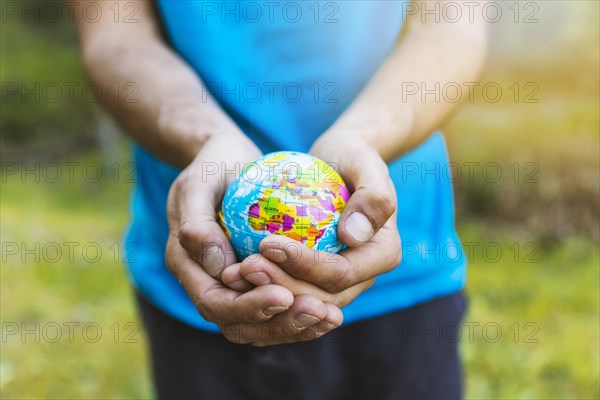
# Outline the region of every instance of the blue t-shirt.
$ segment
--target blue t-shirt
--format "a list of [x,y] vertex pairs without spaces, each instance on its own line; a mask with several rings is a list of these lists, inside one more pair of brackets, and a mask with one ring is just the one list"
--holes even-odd
[[[196,72],[206,85],[210,93],[264,153],[283,150],[307,152],[314,141],[334,122],[360,92],[395,45],[404,19],[406,1],[263,1],[220,1],[158,0],[159,12],[173,48]],[[423,144],[388,165],[398,196],[398,227],[403,243],[403,261],[396,269],[378,277],[374,285],[343,309],[345,324],[391,312],[458,291],[464,286],[466,263],[454,225],[454,209],[449,163],[442,133],[433,133]],[[133,150],[138,176],[132,199],[132,220],[126,239],[130,251],[127,264],[134,284],[156,306],[176,318],[195,327],[217,332],[219,328],[201,318],[178,281],[165,269],[164,254],[168,233],[166,214],[166,201],[169,188],[180,171],[162,162],[137,145]]]

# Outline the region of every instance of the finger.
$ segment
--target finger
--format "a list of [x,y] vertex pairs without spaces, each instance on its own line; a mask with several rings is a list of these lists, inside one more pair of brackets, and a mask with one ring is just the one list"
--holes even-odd
[[323,302],[313,296],[305,295],[300,295],[294,297],[294,302],[289,311],[278,315],[273,318],[272,323],[277,324],[281,327],[286,335],[292,336],[318,323],[326,317],[327,313],[327,308]]
[[254,287],[254,285],[244,279],[244,278],[240,273],[240,263],[236,263],[229,266],[224,269],[221,275],[221,282],[232,289],[242,292],[246,292]]
[[[295,320],[293,320],[289,326],[290,319],[287,314],[281,314],[278,319],[267,323],[279,323],[284,326],[289,328],[285,330],[280,343],[300,342],[318,339],[320,337],[341,325],[343,320],[343,315],[340,309],[332,304],[325,303],[325,314],[319,322],[313,324],[307,323],[303,325],[298,323],[298,315],[303,315],[300,313],[306,313],[306,308],[308,304],[316,298],[305,295],[296,296],[295,305],[291,310],[290,314],[296,313]],[[252,343],[257,346],[262,346],[269,345],[272,343],[266,342]]]
[[[287,338],[287,343],[294,342],[301,342],[315,340],[330,332],[341,325],[343,319],[343,315],[339,308],[331,304],[325,303],[327,310],[326,316],[323,320],[307,329],[303,330],[297,334]],[[263,346],[263,343],[254,343],[255,346]],[[333,323],[329,321],[334,321]]]
[[367,281],[394,268],[400,263],[401,257],[400,239],[394,222],[391,218],[389,223],[382,228],[371,240],[362,246],[345,250],[338,254],[315,251],[298,242],[284,236],[274,235],[264,239],[260,244],[261,254],[276,263],[290,275],[299,279],[310,282],[331,293],[339,293],[362,282]]
[[214,217],[198,212],[194,214],[189,213],[182,217],[178,232],[178,238],[181,244],[195,261],[199,263],[210,276],[218,278],[225,267],[236,262],[235,254],[231,245],[224,232],[214,219]]
[[[340,325],[343,318],[341,311],[332,305],[328,306],[312,296],[302,295],[296,297],[294,303],[290,309],[278,315],[268,322],[259,324],[228,324],[221,327],[222,334],[229,340],[235,343],[246,344],[251,343],[258,346],[266,346],[314,339],[314,334],[299,335],[324,321],[328,323],[327,328],[332,329]],[[325,328],[321,335],[327,332]]]
[[191,259],[185,250],[179,244],[176,238],[170,237],[167,244],[166,259],[167,266],[179,281],[202,316],[208,320],[220,324],[224,323],[243,322],[254,323],[268,321],[276,312],[281,312],[291,307],[294,302],[294,298],[290,291],[280,286],[275,285],[261,286],[245,293],[240,293],[224,286],[218,281],[211,277]]
[[253,285],[260,286],[266,281],[270,284],[274,284],[285,287],[292,292],[294,296],[305,294],[311,295],[318,298],[325,303],[330,303],[338,307],[343,307],[347,305],[357,297],[361,293],[370,287],[374,281],[373,279],[362,282],[338,293],[332,294],[313,284],[293,277],[276,264],[264,256],[253,258],[248,258],[241,263],[237,271],[240,276],[235,279],[243,279],[245,283],[249,282]]
[[294,295],[305,294],[313,294],[298,292],[298,288],[307,287],[306,291],[310,290],[307,286],[315,286],[311,284],[294,278],[281,269],[278,265],[261,254],[256,257],[251,257],[247,258],[241,263],[238,271],[241,277],[256,286],[274,283],[288,288],[295,287],[296,292],[291,290]]
[[170,226],[170,230],[177,233],[178,240],[193,260],[200,264],[209,275],[218,278],[225,267],[232,264],[236,261],[235,255],[232,247],[223,230],[216,221],[215,211],[223,191],[214,184],[199,184],[201,178],[190,173],[178,178],[177,187],[169,193],[169,211],[171,224],[177,224],[177,226]]
[[379,231],[395,212],[397,204],[397,200],[394,186],[389,176],[388,167],[375,150],[362,145],[346,157],[339,165],[340,171],[352,193],[341,216],[338,228],[338,235],[341,241],[351,247],[356,247],[366,242]]
[[303,341],[308,340],[316,339],[330,332],[341,325],[343,321],[343,315],[340,309],[336,306],[332,304],[325,303],[327,310],[326,317],[322,321],[315,325],[310,328],[310,334],[306,331],[299,333],[302,337]]

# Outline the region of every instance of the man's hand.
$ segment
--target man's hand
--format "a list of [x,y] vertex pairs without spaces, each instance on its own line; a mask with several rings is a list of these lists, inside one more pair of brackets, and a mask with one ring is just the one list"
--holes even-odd
[[[340,325],[343,319],[340,309],[331,304],[327,304],[311,295],[296,296],[283,286],[272,284],[261,286],[245,292],[233,290],[223,285],[219,279],[224,268],[236,262],[232,247],[216,220],[216,213],[228,183],[234,177],[232,171],[241,169],[245,165],[260,156],[260,152],[243,134],[224,134],[211,136],[192,163],[182,172],[172,185],[168,199],[168,216],[170,232],[166,252],[166,264],[183,286],[200,313],[204,318],[217,324],[227,339],[237,343],[250,343],[261,346],[315,339]],[[230,175],[224,176],[220,171],[227,171]]]
[[372,285],[376,276],[389,271],[398,265],[401,259],[400,239],[396,225],[396,193],[388,174],[387,166],[376,152],[362,142],[348,142],[344,145],[320,140],[313,146],[311,153],[339,168],[352,194],[341,217],[337,234],[349,248],[337,254],[314,251],[286,236],[272,235],[261,242],[261,257],[251,257],[239,264],[232,265],[224,271],[222,278],[224,283],[240,290],[248,289],[247,283],[257,286],[273,283],[286,287],[295,295],[309,294],[340,307],[347,305],[357,296]]

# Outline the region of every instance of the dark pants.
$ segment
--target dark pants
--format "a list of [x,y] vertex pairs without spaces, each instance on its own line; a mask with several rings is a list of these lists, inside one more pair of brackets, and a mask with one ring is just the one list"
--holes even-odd
[[260,348],[230,343],[220,335],[202,332],[175,320],[157,309],[141,296],[137,296],[142,316],[149,337],[155,386],[158,397],[162,399],[180,398],[209,399],[309,399],[417,399],[460,398],[462,394],[461,369],[457,348],[459,327],[466,307],[464,294],[460,292],[384,316],[342,327],[315,341]]

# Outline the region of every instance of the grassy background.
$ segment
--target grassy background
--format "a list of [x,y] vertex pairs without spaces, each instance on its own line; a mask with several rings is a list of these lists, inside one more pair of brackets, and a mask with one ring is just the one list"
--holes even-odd
[[[495,104],[480,100],[465,105],[445,129],[452,159],[461,166],[468,162],[499,163],[504,177],[493,184],[477,172],[473,179],[456,179],[458,229],[464,242],[496,243],[503,253],[494,263],[480,246],[470,253],[469,281],[470,309],[464,321],[475,324],[471,336],[464,324],[461,339],[469,398],[600,398],[599,318],[600,311],[598,171],[599,167],[598,64],[597,4],[582,2],[553,2],[539,14],[542,22],[535,26],[493,26],[491,64],[480,81],[499,83],[505,90],[513,83],[535,82],[539,88],[537,103],[516,102],[508,95]],[[83,78],[71,24],[17,23],[2,23],[1,68],[3,102],[0,114],[2,169],[0,204],[2,255],[0,275],[0,317],[2,324],[0,371],[0,397],[5,398],[151,398],[145,345],[122,263],[122,247],[118,246],[127,219],[128,193],[126,151],[108,155],[98,132],[97,106],[86,101],[26,102],[4,96],[8,83],[82,82]],[[10,174],[11,162],[78,162],[72,183],[65,177],[56,183]],[[510,165],[536,164],[536,182],[514,181]],[[94,184],[81,179],[82,165],[103,166],[103,178]],[[40,242],[39,260],[20,249],[12,256],[12,245],[32,247]],[[39,342],[33,334],[21,337],[25,327],[40,332]],[[120,161],[118,179],[110,166],[114,161]],[[76,243],[72,259],[68,254],[67,241]],[[62,337],[52,344],[57,323]],[[70,339],[67,323],[77,324]],[[501,328],[502,335],[496,342],[494,326]],[[54,262],[56,255],[55,242],[63,254]]]
[[[18,179],[7,179],[3,185],[1,201],[2,242],[26,243],[31,249],[34,242],[61,244],[63,254],[59,262],[52,262],[56,252],[39,250],[40,261],[36,262],[35,255],[4,255],[0,278],[3,332],[1,370],[2,398],[148,398],[151,392],[146,361],[144,335],[127,323],[139,324],[120,257],[115,260],[114,243],[119,241],[127,215],[126,211],[128,184],[114,182],[111,176],[96,185],[81,181],[50,184],[23,183]],[[458,225],[464,242],[498,243],[503,255],[497,262],[491,262],[496,256],[483,253],[479,247],[470,252],[469,286],[470,308],[464,322],[475,325],[471,334],[466,323],[463,327],[461,344],[465,361],[469,398],[597,398],[599,369],[598,304],[599,260],[597,244],[586,236],[572,236],[556,245],[542,247],[534,254],[524,246],[539,241],[520,229],[493,227],[474,219]],[[80,250],[87,243],[95,243],[103,251],[100,258],[93,252],[85,254]],[[31,333],[22,340],[23,326],[33,330],[37,322],[41,333],[39,343]],[[72,162],[102,162],[96,153],[89,153]],[[80,243],[71,259],[66,253],[65,241]],[[503,335],[496,341],[493,327],[484,332],[483,327],[490,323],[500,327]],[[48,342],[56,336],[52,323],[61,325],[62,337],[55,343]],[[6,323],[19,324],[18,334],[8,335]],[[82,327],[95,322],[103,331],[96,343],[96,329]],[[69,338],[66,322],[75,323],[73,340]],[[514,242],[519,243],[520,252],[515,263]]]

